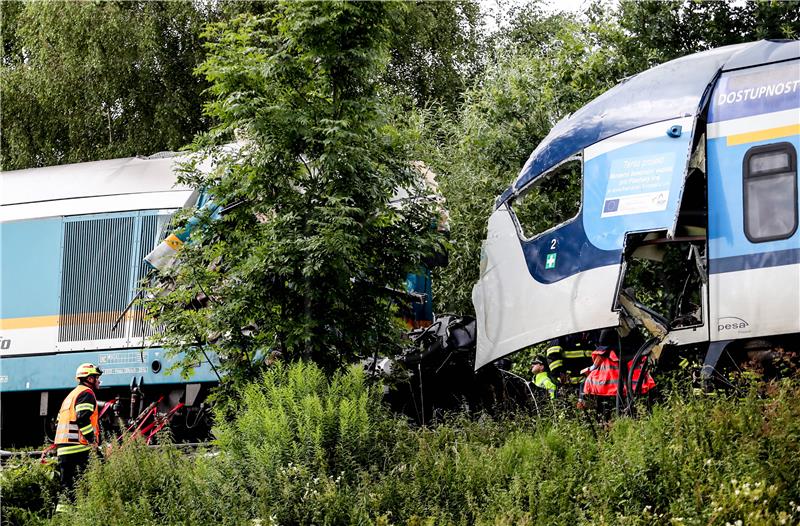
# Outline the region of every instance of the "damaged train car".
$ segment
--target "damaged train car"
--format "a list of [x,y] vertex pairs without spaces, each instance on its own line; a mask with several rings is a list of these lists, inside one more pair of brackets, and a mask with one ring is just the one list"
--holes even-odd
[[[763,41],[719,48],[674,60],[629,78],[558,123],[532,153],[515,181],[497,198],[482,251],[480,279],[472,291],[478,327],[475,369],[528,346],[569,334],[633,323],[645,326],[656,339],[654,359],[666,348],[699,348],[703,377],[709,378],[720,365],[722,356],[744,361],[758,354],[769,357],[798,350],[800,337],[800,247],[797,154],[800,144],[800,41]],[[581,177],[580,209],[572,219],[527,238],[515,209],[529,191],[571,166]],[[644,291],[630,290],[630,270],[643,258],[659,261],[670,250],[679,252],[683,266],[678,297],[672,308],[659,311],[637,301]]]

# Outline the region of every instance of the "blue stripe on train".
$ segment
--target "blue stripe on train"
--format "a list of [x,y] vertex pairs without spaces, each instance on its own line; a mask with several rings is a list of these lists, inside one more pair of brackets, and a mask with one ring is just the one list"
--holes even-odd
[[714,274],[738,271],[789,265],[800,264],[800,249],[790,249],[777,251],[742,255],[709,260],[709,273]]
[[198,363],[189,379],[182,378],[179,371],[169,372],[170,367],[175,363],[176,358],[167,358],[163,348],[150,348],[148,349],[129,349],[103,350],[14,357],[3,357],[0,361],[0,393],[20,391],[36,391],[73,388],[75,384],[74,372],[81,363],[89,362],[97,364],[104,371],[102,382],[104,386],[128,386],[133,378],[143,377],[145,385],[178,384],[218,381],[213,369],[207,362]]

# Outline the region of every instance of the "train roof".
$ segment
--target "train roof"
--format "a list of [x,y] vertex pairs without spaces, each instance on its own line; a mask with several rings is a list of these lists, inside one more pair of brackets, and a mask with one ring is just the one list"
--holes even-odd
[[557,123],[531,154],[515,181],[497,200],[498,207],[565,160],[578,153],[588,146],[612,136],[632,129],[670,119],[693,116],[700,112],[720,72],[800,58],[800,41],[764,40],[728,46],[686,56],[660,65],[638,74],[624,81]]
[[191,187],[178,184],[179,163],[187,160],[186,156],[167,152],[148,157],[134,157],[11,171],[0,172],[0,222],[47,217],[103,213],[149,209],[173,209],[183,207],[194,193]]

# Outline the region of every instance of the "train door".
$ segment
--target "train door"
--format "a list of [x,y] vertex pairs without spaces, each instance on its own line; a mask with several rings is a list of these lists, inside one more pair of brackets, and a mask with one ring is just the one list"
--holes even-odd
[[798,229],[798,179],[797,160],[800,147],[800,61],[793,60],[724,72],[717,83],[709,112],[707,151],[709,224],[709,269],[711,341],[724,341],[800,332],[800,233]]

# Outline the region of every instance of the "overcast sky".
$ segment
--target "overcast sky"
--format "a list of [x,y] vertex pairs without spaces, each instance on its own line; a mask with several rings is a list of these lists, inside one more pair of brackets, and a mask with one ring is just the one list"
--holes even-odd
[[[511,8],[528,4],[531,0],[479,0],[482,11],[486,18],[487,29],[491,31],[497,28],[497,16],[508,12]],[[562,11],[579,11],[588,6],[590,0],[545,0],[542,4],[543,9],[547,12]]]

